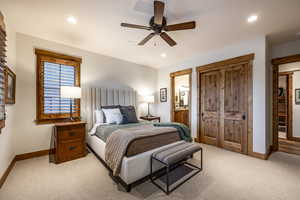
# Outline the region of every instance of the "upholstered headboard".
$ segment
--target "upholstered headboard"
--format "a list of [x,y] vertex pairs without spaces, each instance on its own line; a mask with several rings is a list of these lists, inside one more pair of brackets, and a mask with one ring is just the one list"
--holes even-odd
[[111,105],[131,105],[135,107],[137,110],[137,94],[135,90],[131,89],[122,89],[100,88],[86,88],[84,89],[83,90],[83,99],[82,106],[84,107],[82,115],[85,120],[87,120],[88,125],[88,129],[92,128],[94,124],[95,120],[95,118],[94,111],[102,106]]

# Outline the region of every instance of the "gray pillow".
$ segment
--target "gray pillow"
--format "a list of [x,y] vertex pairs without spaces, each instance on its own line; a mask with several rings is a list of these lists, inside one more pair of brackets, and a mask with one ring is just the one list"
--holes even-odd
[[138,118],[137,120],[136,112],[134,106],[121,106],[120,109],[121,113],[123,116],[123,124],[132,123],[138,123]]

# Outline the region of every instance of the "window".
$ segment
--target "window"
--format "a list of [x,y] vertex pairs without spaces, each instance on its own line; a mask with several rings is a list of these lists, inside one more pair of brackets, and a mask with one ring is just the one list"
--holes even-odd
[[1,129],[4,128],[5,124],[5,92],[6,88],[5,81],[5,75],[6,61],[6,33],[5,29],[4,18],[1,12],[0,13],[0,132],[1,134]]
[[37,61],[37,123],[48,123],[62,121],[67,120],[70,116],[70,107],[72,104],[72,117],[76,118],[80,118],[80,99],[73,100],[66,98],[61,98],[60,91],[60,86],[80,86],[80,69],[81,59],[73,57],[55,53],[47,51],[36,49]]

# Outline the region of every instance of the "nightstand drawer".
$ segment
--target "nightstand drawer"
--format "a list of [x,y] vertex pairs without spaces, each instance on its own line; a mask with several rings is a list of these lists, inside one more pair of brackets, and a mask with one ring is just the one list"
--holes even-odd
[[85,144],[80,141],[76,142],[63,143],[59,144],[59,148],[58,155],[60,162],[68,161],[71,160],[85,156],[86,152]]
[[58,135],[58,137],[59,141],[66,140],[71,140],[80,138],[85,137],[85,130],[82,128],[72,128],[74,129],[64,130],[59,130]]
[[84,122],[79,121],[77,122],[73,122],[59,123],[55,124],[54,132],[55,136],[54,138],[55,152],[55,163],[60,163],[64,162],[83,157],[86,155],[86,151],[85,132],[86,131],[85,127],[86,123]]

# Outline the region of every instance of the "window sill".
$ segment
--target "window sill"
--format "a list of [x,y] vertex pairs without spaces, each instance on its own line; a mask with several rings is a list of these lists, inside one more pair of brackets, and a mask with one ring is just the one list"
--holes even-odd
[[75,118],[75,119],[76,120],[72,121],[69,119],[55,119],[39,120],[35,120],[36,125],[43,125],[52,124],[64,122],[73,122],[80,121],[80,116],[79,118]]

